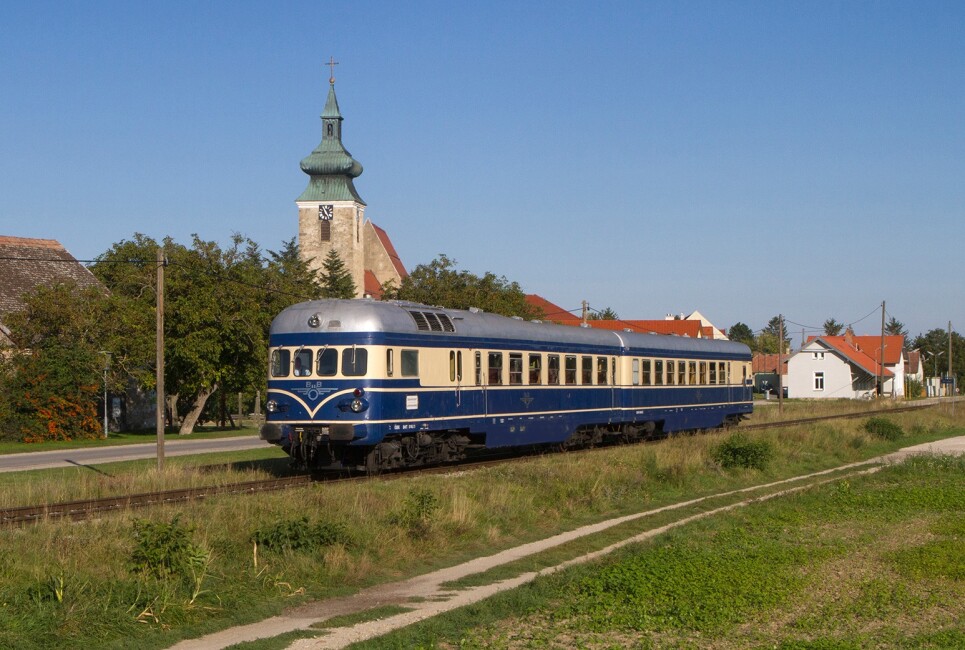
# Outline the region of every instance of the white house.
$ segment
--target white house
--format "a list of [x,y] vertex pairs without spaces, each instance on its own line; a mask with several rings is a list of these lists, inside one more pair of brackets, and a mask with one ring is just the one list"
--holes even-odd
[[884,368],[880,366],[881,352],[881,336],[855,336],[849,329],[844,336],[825,336],[810,339],[805,346],[788,360],[786,382],[788,398],[841,398],[856,399],[874,397],[880,376],[883,381],[882,395],[898,397],[904,395],[904,338],[900,336],[884,336]]

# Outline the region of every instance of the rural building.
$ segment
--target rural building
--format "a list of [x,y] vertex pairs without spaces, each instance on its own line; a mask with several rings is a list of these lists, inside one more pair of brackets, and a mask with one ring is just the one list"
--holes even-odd
[[4,320],[9,314],[22,310],[25,305],[23,297],[42,286],[51,286],[61,283],[74,282],[79,288],[102,287],[99,281],[56,240],[0,236],[0,345],[16,345],[11,339],[8,327],[4,325]]
[[789,398],[837,398],[860,399],[876,397],[879,377],[883,380],[881,394],[895,397],[904,396],[904,336],[884,336],[884,366],[881,365],[881,345],[882,339],[881,335],[855,336],[849,327],[844,336],[823,336],[810,338],[803,348],[788,360],[785,384]]
[[314,269],[321,271],[328,252],[335,250],[350,273],[356,288],[356,297],[381,298],[384,285],[388,283],[398,286],[407,273],[386,232],[365,217],[366,204],[357,192],[353,182],[363,171],[362,165],[354,159],[341,142],[343,118],[339,110],[332,76],[327,100],[322,115],[322,141],[299,165],[309,177],[308,186],[296,200],[299,218],[299,249],[301,257]]

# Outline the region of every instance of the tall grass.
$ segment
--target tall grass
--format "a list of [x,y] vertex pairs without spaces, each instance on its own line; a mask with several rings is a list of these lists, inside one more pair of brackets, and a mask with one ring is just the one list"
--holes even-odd
[[[774,456],[765,469],[725,468],[714,460],[714,450],[730,436],[726,433],[679,437],[642,445],[597,450],[592,453],[548,455],[476,471],[350,484],[320,484],[279,494],[239,497],[221,496],[198,503],[113,515],[79,524],[56,522],[0,531],[0,646],[34,648],[129,646],[145,648],[166,646],[180,638],[267,616],[305,600],[349,593],[363,586],[404,577],[556,533],[603,518],[870,457],[903,446],[965,431],[965,413],[953,421],[947,413],[932,411],[891,415],[906,433],[899,441],[882,440],[864,431],[860,420],[837,422],[816,427],[747,432],[748,441],[768,441]],[[132,568],[138,542],[135,518],[168,524],[176,519],[189,533],[184,539],[195,556],[208,559],[193,575],[154,576]],[[57,478],[59,494],[102,491],[116,480],[143,487],[168,485],[177,481],[232,480],[266,471],[256,464],[212,469],[171,466],[168,471],[184,475],[147,476],[142,466],[130,468],[130,477],[111,465],[111,477],[90,473]],[[293,538],[316,531],[326,539],[297,548],[264,542],[287,535]],[[0,486],[0,499],[12,502],[22,498],[15,482]],[[38,481],[31,494],[44,493]]]

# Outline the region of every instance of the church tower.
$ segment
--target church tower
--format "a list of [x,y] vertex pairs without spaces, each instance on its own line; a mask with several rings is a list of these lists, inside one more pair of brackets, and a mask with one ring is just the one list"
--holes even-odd
[[363,233],[365,204],[356,191],[353,180],[363,172],[362,167],[343,146],[341,139],[343,118],[340,113],[334,89],[334,77],[332,75],[326,104],[322,115],[322,140],[312,153],[301,161],[300,167],[309,177],[308,186],[296,200],[299,216],[299,247],[302,258],[309,261],[312,268],[320,270],[329,251],[334,248],[351,274],[359,297],[363,294],[365,283],[365,258]]
[[[381,297],[383,288],[388,283],[398,286],[407,273],[386,232],[365,218],[365,203],[356,191],[353,180],[362,173],[362,165],[354,159],[342,144],[342,118],[337,102],[332,75],[327,99],[322,116],[322,140],[312,153],[301,161],[300,167],[309,177],[308,186],[296,200],[299,217],[299,249],[301,257],[314,269],[321,271],[327,254],[334,249],[351,275],[356,288],[356,297]],[[329,63],[334,70],[335,61]]]

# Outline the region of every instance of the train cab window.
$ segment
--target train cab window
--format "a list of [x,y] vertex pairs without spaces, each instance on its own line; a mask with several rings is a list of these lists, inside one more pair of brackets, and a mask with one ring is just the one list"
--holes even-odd
[[482,382],[482,371],[481,352],[477,351],[474,354],[474,371],[475,385],[479,386]]
[[274,377],[285,377],[289,376],[290,368],[290,350],[277,349],[272,352],[271,359],[271,375]]
[[717,384],[717,364],[714,362],[709,362],[709,373],[708,384]]
[[632,384],[633,386],[639,385],[640,379],[640,360],[636,358],[632,360],[631,366]]
[[528,383],[531,385],[537,385],[542,383],[542,356],[539,354],[530,354],[528,361]]
[[644,359],[642,362],[642,385],[652,385],[652,360],[648,359]]
[[316,374],[320,376],[336,376],[338,365],[338,350],[326,347],[318,351],[316,362]]
[[547,370],[548,374],[547,383],[551,385],[560,385],[560,359],[559,355],[548,355],[547,360]]
[[666,363],[666,382],[668,385],[672,385],[675,383],[676,371],[676,363],[672,360],[668,360]]
[[703,385],[707,383],[707,362],[699,362],[699,379],[698,377],[699,384]]
[[400,354],[401,366],[401,376],[406,377],[419,377],[419,355],[418,350],[402,350]]
[[523,357],[521,353],[509,353],[509,384],[514,385],[521,385],[523,382]]
[[342,375],[347,377],[350,376],[364,376],[367,371],[367,349],[354,347],[343,351],[342,360]]
[[663,385],[664,381],[663,366],[664,365],[663,360],[655,360],[654,365],[654,376],[656,385]]
[[593,358],[589,356],[584,356],[581,360],[581,383],[584,385],[592,385],[593,381]]
[[689,368],[688,377],[688,384],[693,385],[697,384],[697,365],[695,361],[689,361],[688,364]]
[[568,355],[565,358],[565,370],[564,368],[565,375],[564,379],[566,385],[577,385],[577,357]]
[[390,348],[386,350],[386,373],[388,377],[392,377],[394,373],[394,358],[393,349]]
[[307,376],[311,375],[312,367],[312,351],[310,350],[300,348],[295,354],[293,363],[294,369],[294,376]]
[[685,385],[686,381],[686,361],[677,361],[677,385]]
[[500,352],[490,352],[488,355],[488,385],[501,385],[503,382],[502,378],[503,358],[503,354]]
[[597,357],[597,385],[607,385],[608,381],[608,359],[604,357]]

